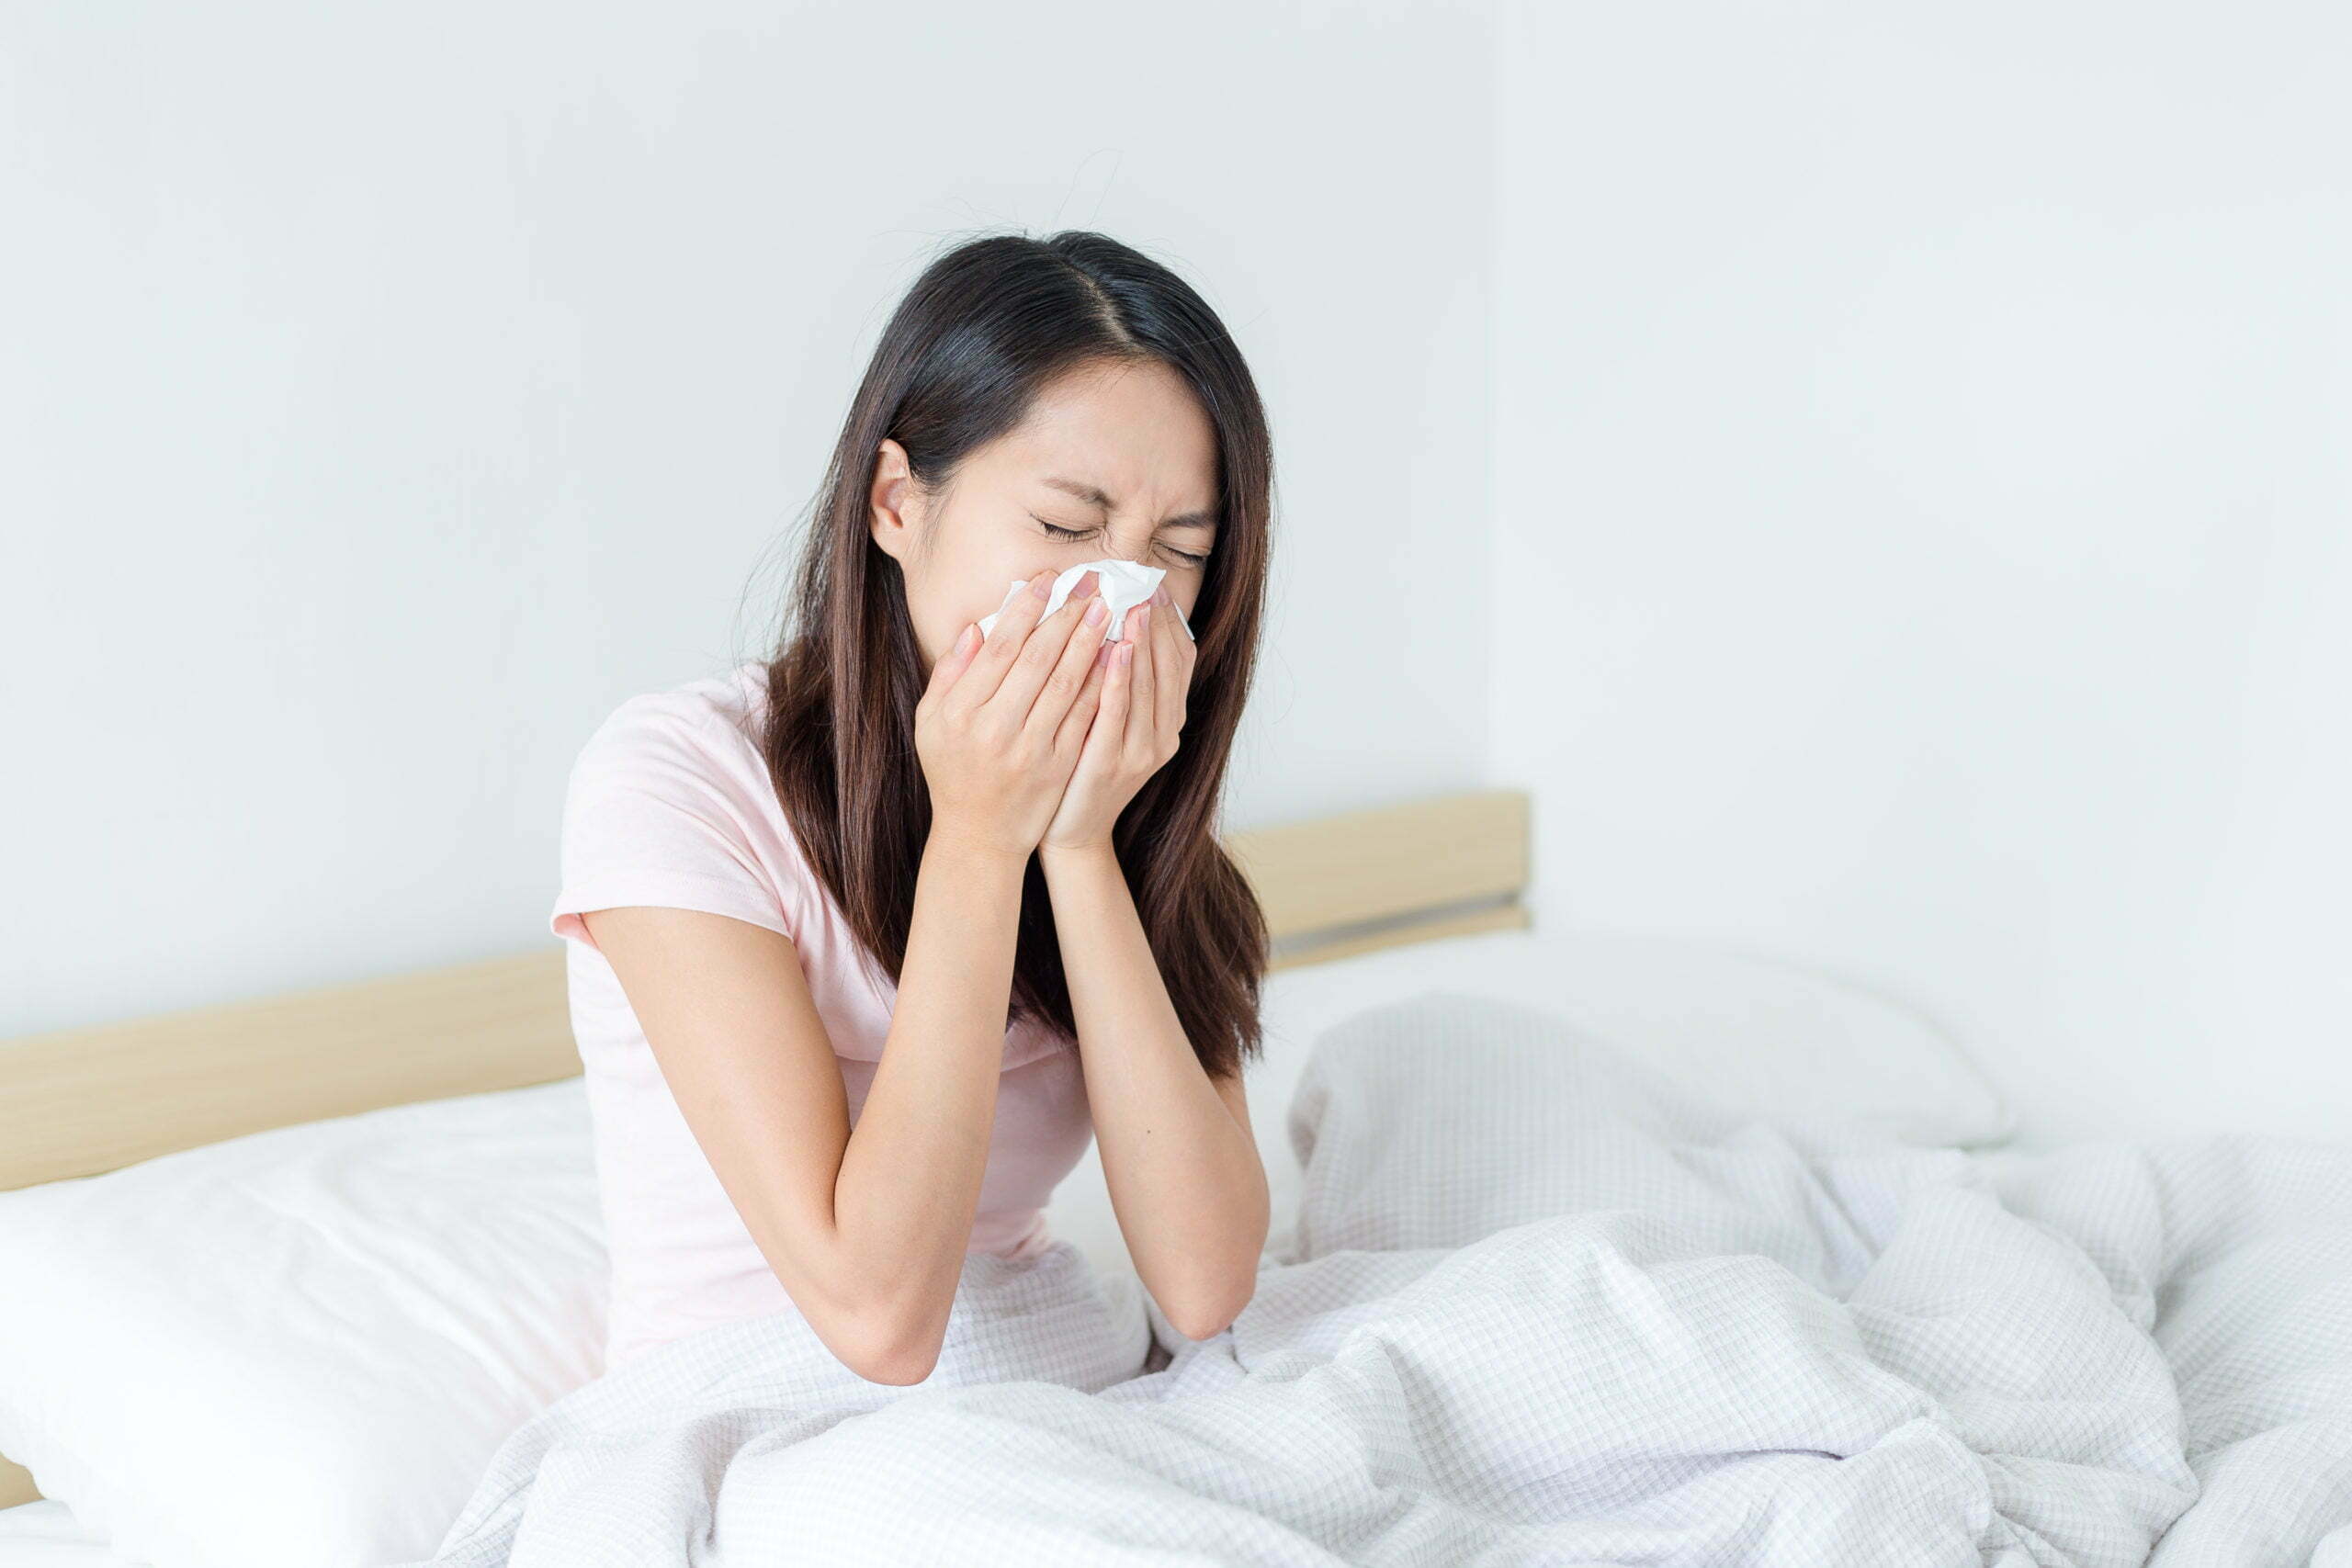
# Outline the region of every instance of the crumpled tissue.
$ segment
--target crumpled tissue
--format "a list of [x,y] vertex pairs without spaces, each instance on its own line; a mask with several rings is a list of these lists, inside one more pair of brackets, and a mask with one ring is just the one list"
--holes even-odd
[[[1100,573],[1097,593],[1103,599],[1111,618],[1104,638],[1112,643],[1121,640],[1126,612],[1134,605],[1148,601],[1167,571],[1124,559],[1105,558],[1074,566],[1057,575],[1039,620],[1061,607],[1080,578],[1090,570]],[[1000,615],[1028,585],[1025,581],[1014,581],[999,610],[978,622],[984,639]],[[1155,608],[1155,614],[1173,610],[1179,626],[1188,638],[1193,637],[1181,607],[1171,603]]]

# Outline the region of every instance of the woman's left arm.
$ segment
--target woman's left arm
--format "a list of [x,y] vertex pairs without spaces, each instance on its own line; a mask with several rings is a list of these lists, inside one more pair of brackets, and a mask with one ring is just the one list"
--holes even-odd
[[1196,1341],[1219,1333],[1253,1294],[1270,1214],[1267,1181],[1250,1123],[1241,1077],[1211,1078],[1188,1040],[1160,976],[1115,852],[1107,847],[1040,850],[1077,1022],[1086,1089],[1108,1189],[1139,1275],[1172,1326]]
[[1214,1079],[1203,1066],[1168,994],[1112,840],[1112,829],[1142,784],[1177,752],[1194,653],[1161,589],[1153,604],[1131,608],[1124,642],[1102,644],[1100,701],[1062,802],[1039,847],[1071,998],[1087,1091],[1108,1190],[1139,1276],[1172,1326],[1196,1341],[1221,1332],[1250,1300],[1268,1229],[1270,1195],[1239,1075]]

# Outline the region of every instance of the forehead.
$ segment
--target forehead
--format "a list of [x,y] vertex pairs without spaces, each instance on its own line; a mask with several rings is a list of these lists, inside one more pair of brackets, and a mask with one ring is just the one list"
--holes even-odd
[[1216,441],[1214,429],[1189,387],[1167,367],[1149,362],[1083,368],[1050,382],[1035,398],[1025,420],[999,443],[1003,468],[1012,479],[1035,484],[1051,476],[1098,487],[1121,509],[1160,513],[1213,508],[1216,501]]

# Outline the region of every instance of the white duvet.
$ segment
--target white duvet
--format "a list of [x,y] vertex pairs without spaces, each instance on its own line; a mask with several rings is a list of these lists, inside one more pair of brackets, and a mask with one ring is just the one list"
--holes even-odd
[[469,1568],[716,1564],[2352,1564],[2352,1147],[2233,1137],[2018,1156],[1906,1147],[1825,1127],[1729,1122],[1552,1016],[1484,998],[1438,994],[1374,1010],[1323,1037],[1289,1111],[1306,1176],[1292,1258],[1266,1263],[1253,1301],[1227,1332],[1158,1363],[1138,1303],[1106,1294],[1068,1241],[1026,1262],[971,1257],[937,1370],[913,1388],[868,1383],[845,1371],[792,1314],[719,1327],[655,1351],[562,1399],[512,1436],[433,1562]]

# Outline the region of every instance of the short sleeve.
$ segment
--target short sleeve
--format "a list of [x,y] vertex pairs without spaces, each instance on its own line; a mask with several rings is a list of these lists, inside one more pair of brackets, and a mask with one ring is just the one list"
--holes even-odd
[[756,754],[722,720],[699,715],[670,693],[631,698],[611,715],[583,746],[568,780],[561,834],[561,886],[549,919],[553,933],[596,950],[582,913],[621,906],[655,906],[698,910],[731,917],[798,939],[796,923],[756,846],[773,835],[759,796],[774,797],[763,769],[752,774]]

